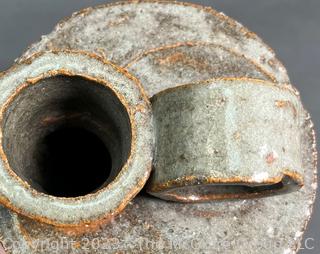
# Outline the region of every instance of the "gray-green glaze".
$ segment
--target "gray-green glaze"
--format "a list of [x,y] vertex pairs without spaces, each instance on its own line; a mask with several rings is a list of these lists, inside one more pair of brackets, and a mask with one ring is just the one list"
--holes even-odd
[[[109,84],[115,93],[122,97],[122,103],[126,103],[127,112],[131,115],[130,123],[133,130],[130,158],[122,167],[116,178],[106,187],[97,192],[76,198],[60,198],[37,192],[29,186],[28,179],[22,180],[9,172],[7,162],[12,167],[12,160],[0,160],[0,201],[6,205],[24,215],[56,225],[70,226],[93,222],[112,217],[120,212],[123,208],[138,192],[142,188],[150,173],[153,147],[153,131],[150,105],[143,94],[136,80],[114,65],[104,62],[94,56],[84,54],[68,52],[49,52],[41,54],[26,62],[12,68],[0,78],[0,105],[4,105],[13,94],[24,85],[32,82],[32,78],[45,77],[49,72],[50,76],[61,75],[60,71],[74,75],[96,79]],[[22,140],[28,141],[28,135],[32,135],[33,131],[30,127],[28,133],[15,128],[15,135],[27,135]],[[29,118],[27,122],[37,119],[31,117],[34,112],[30,112],[25,107],[25,114],[21,114],[16,120],[20,121],[20,117]],[[13,159],[18,158],[21,154],[15,152],[20,150],[3,150],[12,153],[8,157]],[[56,83],[63,90],[63,86],[71,86],[70,82],[66,81],[62,84]],[[17,122],[13,119],[10,123],[14,126]],[[21,143],[17,148],[22,148],[26,144]],[[10,129],[11,125],[7,128],[4,124],[1,128]],[[4,144],[5,132],[1,138]],[[46,96],[50,97],[52,93],[47,93]],[[38,82],[30,85],[37,86]],[[51,112],[53,117],[56,112]],[[9,136],[12,131],[8,130]],[[55,86],[54,82],[50,87]],[[16,109],[21,105],[17,104]],[[46,93],[46,89],[41,91]],[[33,102],[31,99],[31,109]],[[38,99],[34,97],[34,101]]]
[[[140,195],[129,204],[122,214],[96,232],[88,233],[79,236],[66,234],[49,225],[41,224],[17,215],[0,206],[0,238],[8,248],[8,254],[47,254],[52,253],[81,254],[90,253],[94,254],[107,253],[114,254],[119,253],[168,254],[168,253],[187,254],[201,253],[210,254],[271,254],[294,254],[298,251],[304,230],[311,215],[317,185],[316,172],[316,151],[313,125],[307,112],[304,111],[301,120],[301,147],[303,172],[305,177],[305,185],[298,191],[286,194],[259,199],[214,202],[195,204],[187,204],[172,202],[167,202],[160,199]],[[16,243],[12,248],[12,240]]]
[[[295,184],[302,184],[303,173],[301,153],[301,113],[303,109],[299,99],[295,92],[289,88],[276,86],[272,83],[244,78],[240,79],[220,79],[172,88],[159,93],[153,97],[152,101],[156,132],[156,149],[154,161],[154,171],[150,184],[150,192],[163,198],[175,200],[175,194],[188,201],[193,201],[201,200],[201,196],[207,195],[232,194],[241,194],[239,189],[231,184],[240,184],[253,186],[263,184],[278,183],[273,179],[281,177],[288,171],[294,174],[298,174],[301,180],[292,179]],[[176,191],[157,193],[157,186],[162,186],[162,190],[179,187],[176,183],[170,184],[173,180],[182,181],[191,177],[195,177],[193,183],[188,182],[182,185],[197,185],[197,190],[177,194]],[[213,186],[201,189],[203,182],[207,177]],[[221,191],[216,184],[230,184],[229,188]],[[251,194],[256,194],[253,189]]]

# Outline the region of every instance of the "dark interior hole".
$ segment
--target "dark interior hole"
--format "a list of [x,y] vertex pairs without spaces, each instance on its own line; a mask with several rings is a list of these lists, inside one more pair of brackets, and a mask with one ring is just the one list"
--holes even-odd
[[43,154],[40,158],[40,166],[42,167],[41,176],[44,180],[43,187],[47,193],[56,196],[63,196],[74,197],[81,196],[94,191],[97,187],[102,185],[111,173],[112,163],[110,154],[107,148],[100,138],[93,133],[82,128],[70,127],[61,128],[47,135],[43,141]]
[[96,192],[106,186],[115,179],[128,159],[131,149],[131,130],[130,119],[126,109],[114,92],[102,84],[76,76],[57,76],[41,80],[36,84],[27,87],[20,91],[10,103],[3,115],[2,130],[3,134],[2,145],[10,166],[14,172],[36,190],[50,195],[62,197],[76,197]]

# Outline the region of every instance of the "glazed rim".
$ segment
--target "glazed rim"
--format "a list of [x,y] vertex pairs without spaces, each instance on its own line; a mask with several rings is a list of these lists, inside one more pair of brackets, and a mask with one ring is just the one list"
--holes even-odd
[[[298,190],[304,185],[304,177],[298,172],[284,168],[278,176],[268,178],[258,182],[249,177],[220,178],[209,176],[190,175],[182,176],[176,179],[169,179],[164,182],[154,182],[152,175],[147,187],[147,191],[154,196],[167,200],[173,201],[190,203],[197,202],[203,202],[215,200],[238,199],[243,199],[263,197],[274,195],[283,194]],[[286,90],[299,98],[299,92],[290,84],[281,84],[281,86],[271,82],[252,78],[242,77],[238,78],[230,77],[224,78],[217,78],[191,83],[179,85],[178,86],[166,89],[153,96],[150,100],[153,102],[162,95],[180,89],[190,88],[194,86],[207,85],[216,81],[231,81],[236,80],[247,81],[253,83],[252,85],[260,85],[278,88],[282,90]],[[224,192],[231,190],[231,192]]]
[[[0,166],[0,203],[16,212],[41,222],[64,227],[83,226],[87,227],[91,224],[98,224],[107,220],[121,212],[132,198],[141,190],[150,174],[153,142],[152,134],[151,107],[137,79],[132,76],[126,71],[107,61],[93,54],[80,51],[52,51],[37,53],[22,63],[14,66],[1,75],[0,82],[5,95],[2,99],[0,113],[0,153],[1,157]],[[61,75],[69,77],[76,76],[99,84],[112,91],[127,111],[131,127],[131,146],[127,160],[113,181],[98,191],[79,197],[68,198],[51,196],[37,191],[19,177],[9,165],[7,155],[4,151],[2,123],[4,114],[11,101],[26,88],[34,85],[44,79]]]
[[[116,6],[137,4],[142,3],[148,3],[167,4],[185,6],[192,7],[201,10],[210,14],[218,18],[222,21],[225,21],[230,26],[234,28],[240,25],[240,32],[248,38],[254,39],[269,51],[272,55],[274,57],[269,59],[269,65],[271,66],[276,63],[284,70],[286,70],[283,64],[279,59],[275,58],[275,53],[273,49],[268,45],[258,36],[253,32],[230,17],[222,13],[217,11],[211,7],[187,2],[171,0],[133,0],[131,1],[119,1],[112,3],[98,5],[94,7],[89,7],[73,13],[72,15],[63,19],[55,26],[54,31],[55,31],[64,26],[67,22],[73,18],[81,15],[85,16],[90,15],[93,11],[97,9],[108,8]],[[29,46],[26,51],[27,52],[37,45],[41,42],[41,40]],[[25,57],[24,58],[25,54],[22,56],[20,61],[24,61]],[[141,55],[141,53],[132,58],[134,59]],[[55,47],[50,49],[55,50]],[[103,51],[104,58],[106,58]]]

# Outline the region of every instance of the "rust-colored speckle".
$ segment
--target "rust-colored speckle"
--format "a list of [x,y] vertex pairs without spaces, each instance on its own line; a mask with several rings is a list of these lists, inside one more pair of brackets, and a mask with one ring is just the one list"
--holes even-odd
[[184,65],[189,66],[195,69],[205,70],[209,70],[212,69],[212,65],[211,67],[210,65],[205,63],[203,59],[197,58],[192,58],[181,52],[177,52],[175,53],[174,53],[165,57],[157,58],[156,60],[158,61],[159,65],[172,65],[180,63]]
[[268,154],[267,153],[266,160],[267,164],[269,164],[269,165],[273,163],[276,159],[276,157],[275,157],[273,152],[272,152]]
[[129,15],[125,13],[121,14],[120,14],[117,20],[111,21],[107,23],[107,28],[115,27],[118,26],[122,25],[126,23],[130,20],[130,15]]
[[81,247],[81,242],[77,241],[73,243],[73,247],[77,249],[80,249]]
[[277,65],[276,67],[276,63],[275,59],[272,58],[268,60],[268,64],[271,68],[276,69]]
[[296,119],[298,112],[297,114],[297,110],[296,108],[293,104],[292,102],[285,100],[276,100],[275,102],[275,106],[279,108],[285,108],[287,107],[292,110],[294,116]]
[[278,99],[275,103],[276,106],[280,108],[285,107],[287,105],[287,101],[279,100]]
[[239,139],[240,141],[241,135],[239,131],[238,131],[237,131],[233,134],[233,138],[238,141]]
[[164,65],[173,64],[179,62],[183,62],[185,58],[185,55],[183,53],[179,52],[178,52],[176,53],[175,53],[164,58],[158,58],[157,61],[158,61],[160,65]]
[[144,113],[146,112],[146,109],[144,105],[140,104],[136,106],[135,111],[135,112],[139,112]]

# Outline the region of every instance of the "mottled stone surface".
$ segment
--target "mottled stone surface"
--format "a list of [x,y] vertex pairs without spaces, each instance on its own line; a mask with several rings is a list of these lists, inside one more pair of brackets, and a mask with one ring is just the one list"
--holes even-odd
[[276,57],[273,51],[256,35],[248,30],[240,24],[225,15],[210,8],[181,2],[169,1],[132,1],[110,4],[86,9],[72,15],[72,17],[58,24],[53,32],[42,37],[40,42],[33,44],[20,60],[24,59],[36,52],[52,48],[87,50],[101,55],[122,66],[128,63],[147,50],[175,43],[199,41],[218,44],[244,55],[259,65],[262,69],[274,75],[279,82],[288,82],[288,77],[285,69]]
[[148,51],[132,61],[125,67],[141,81],[145,90],[150,97],[165,89],[185,84],[214,78],[231,77],[244,77],[255,78],[270,81],[276,81],[276,77],[269,73],[263,71],[261,67],[243,55],[220,45],[204,43],[199,42],[197,43],[182,43],[166,46],[161,48]]

